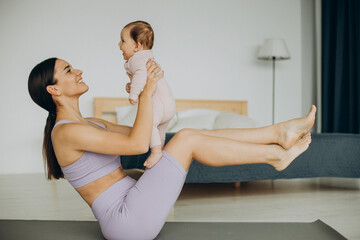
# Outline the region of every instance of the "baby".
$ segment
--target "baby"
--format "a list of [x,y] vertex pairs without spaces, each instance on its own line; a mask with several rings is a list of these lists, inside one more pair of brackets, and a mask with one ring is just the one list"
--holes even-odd
[[[143,21],[137,21],[128,24],[122,29],[120,41],[118,45],[123,53],[123,57],[125,61],[124,67],[128,74],[132,76],[131,82],[126,85],[126,89],[129,94],[129,100],[131,104],[137,104],[139,95],[143,91],[147,78],[147,73],[146,64],[149,59],[153,59],[154,57],[152,50],[154,39],[154,33],[152,27],[147,23]],[[144,163],[145,167],[150,168],[156,164],[160,159],[162,155],[162,149],[164,146],[167,126],[176,113],[176,106],[173,96],[165,78],[161,78],[157,84],[157,88],[152,98],[153,108],[153,126],[150,146],[151,150],[151,154]]]

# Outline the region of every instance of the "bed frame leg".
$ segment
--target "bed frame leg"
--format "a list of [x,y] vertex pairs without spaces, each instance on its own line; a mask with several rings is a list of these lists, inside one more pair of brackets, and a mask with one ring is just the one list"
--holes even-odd
[[241,184],[241,182],[234,182],[233,184],[234,188],[240,188]]

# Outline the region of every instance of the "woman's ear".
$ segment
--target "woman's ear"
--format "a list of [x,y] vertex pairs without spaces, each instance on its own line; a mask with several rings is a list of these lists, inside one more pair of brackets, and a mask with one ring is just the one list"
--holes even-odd
[[52,95],[57,96],[61,95],[61,93],[58,88],[54,85],[48,85],[46,88],[47,92]]

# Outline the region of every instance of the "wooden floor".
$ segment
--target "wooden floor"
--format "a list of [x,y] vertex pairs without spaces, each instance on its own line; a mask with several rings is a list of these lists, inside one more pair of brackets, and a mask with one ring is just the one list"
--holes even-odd
[[[360,239],[360,179],[325,179],[298,179],[290,180],[258,181],[242,183],[240,188],[234,188],[232,184],[186,184],[180,196],[168,218],[168,221],[199,221],[242,222],[310,222],[320,219],[338,231],[348,239]],[[0,219],[33,219],[66,220],[95,220],[90,209],[72,187],[64,180],[53,182],[48,182],[42,174],[32,174],[30,175],[0,175]]]

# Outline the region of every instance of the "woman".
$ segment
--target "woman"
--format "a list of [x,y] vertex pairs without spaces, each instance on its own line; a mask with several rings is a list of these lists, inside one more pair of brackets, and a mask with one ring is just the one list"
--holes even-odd
[[192,159],[211,166],[264,163],[272,165],[278,171],[285,169],[295,158],[307,149],[311,141],[310,133],[306,132],[314,125],[316,109],[313,105],[307,116],[267,127],[252,129],[201,130],[185,129],[178,132],[165,147],[160,161],[154,166],[146,171],[138,181],[126,176],[120,164],[120,155],[133,155],[147,153],[152,129],[152,95],[156,88],[157,80],[163,77],[163,73],[157,74],[161,69],[150,61],[147,65],[147,83],[139,98],[138,113],[133,127],[119,126],[100,119],[84,119],[79,110],[79,97],[87,91],[88,87],[82,79],[82,71],[75,69],[64,60],[52,58],[39,63],[31,72],[28,83],[29,93],[34,101],[49,112],[45,128],[43,148],[48,170],[48,178],[66,178],[91,208],[100,225],[104,237],[108,239],[153,239],[158,235],[181,190]]

